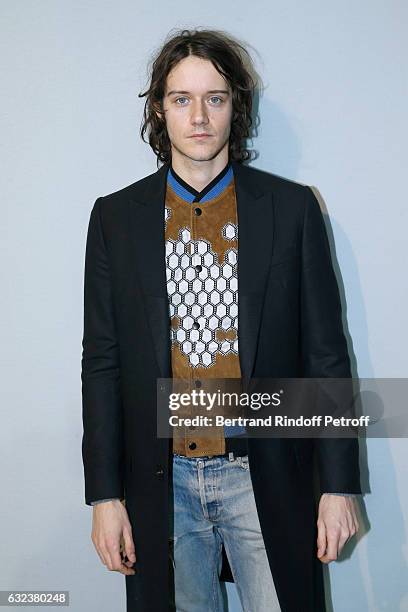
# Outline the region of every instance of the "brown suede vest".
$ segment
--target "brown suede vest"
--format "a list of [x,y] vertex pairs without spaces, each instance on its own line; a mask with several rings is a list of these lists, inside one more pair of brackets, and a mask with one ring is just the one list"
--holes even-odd
[[[177,379],[183,385],[176,390],[189,392],[200,387],[204,379],[215,378],[241,378],[238,350],[238,312],[237,261],[238,229],[234,178],[217,196],[206,201],[189,203],[178,195],[167,182],[165,209],[165,230],[167,286],[171,324],[171,355],[173,379]],[[222,426],[213,426],[211,436],[200,434],[200,427],[175,427],[173,437],[173,452],[190,457],[225,454],[224,430]]]

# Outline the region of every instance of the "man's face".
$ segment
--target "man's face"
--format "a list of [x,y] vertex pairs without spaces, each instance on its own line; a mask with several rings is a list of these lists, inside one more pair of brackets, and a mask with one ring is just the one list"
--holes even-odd
[[[217,156],[222,150],[228,149],[232,112],[231,90],[224,78],[215,68],[211,62],[194,56],[189,56],[180,61],[168,75],[163,102],[167,130],[172,148],[172,155],[180,155],[196,161],[210,160]],[[206,136],[194,136],[197,134],[205,134]]]

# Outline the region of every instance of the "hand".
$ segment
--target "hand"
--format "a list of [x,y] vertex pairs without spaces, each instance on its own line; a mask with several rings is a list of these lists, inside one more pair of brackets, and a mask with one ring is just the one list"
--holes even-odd
[[[119,500],[110,500],[93,506],[93,522],[91,539],[103,564],[107,566],[110,571],[117,571],[125,575],[134,575],[135,571],[132,566],[136,560],[135,549],[132,536],[132,530],[128,515],[123,503]],[[121,555],[122,550],[129,560],[125,562]]]
[[318,513],[317,528],[318,526],[317,548],[317,557],[324,563],[328,563],[333,560],[337,559],[346,541],[352,537],[358,531],[359,525],[357,520],[355,502],[354,498],[346,496],[323,494],[320,499]]

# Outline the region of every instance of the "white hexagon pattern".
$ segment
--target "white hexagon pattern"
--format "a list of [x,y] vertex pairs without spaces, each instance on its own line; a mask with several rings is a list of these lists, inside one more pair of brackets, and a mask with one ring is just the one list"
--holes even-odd
[[[218,262],[218,255],[213,251],[209,242],[203,239],[192,241],[189,228],[180,228],[177,240],[168,239],[165,246],[166,258],[166,275],[170,317],[176,317],[179,323],[177,328],[171,327],[171,341],[178,344],[182,353],[187,356],[192,367],[202,366],[209,367],[214,363],[217,351],[224,355],[231,353],[238,354],[238,340],[225,339],[221,342],[216,340],[216,331],[220,329],[226,331],[232,328],[237,331],[238,323],[237,284],[237,249],[233,248],[226,250],[223,263]],[[237,225],[228,222],[221,229],[223,239],[230,241],[237,238]],[[165,226],[171,215],[171,209],[165,206]],[[192,326],[196,320],[201,325],[198,330]],[[198,265],[203,266],[199,273],[194,267]]]

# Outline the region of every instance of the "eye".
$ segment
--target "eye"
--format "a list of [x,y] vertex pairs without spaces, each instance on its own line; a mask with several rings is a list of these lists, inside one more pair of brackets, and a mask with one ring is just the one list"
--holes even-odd
[[[186,100],[188,99],[184,96],[178,98],[177,97],[175,101],[176,103],[180,100]],[[179,105],[183,105],[185,104],[181,104]]]
[[213,96],[209,99],[212,100],[219,100],[221,104],[223,101],[223,99],[218,96]]

